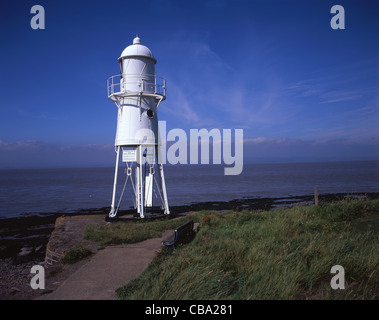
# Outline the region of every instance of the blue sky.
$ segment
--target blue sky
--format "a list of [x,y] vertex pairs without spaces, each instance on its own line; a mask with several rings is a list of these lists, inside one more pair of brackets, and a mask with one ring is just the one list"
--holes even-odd
[[[115,156],[113,150],[116,126],[117,108],[107,97],[106,82],[108,77],[119,73],[118,57],[126,46],[130,45],[137,34],[157,59],[156,74],[167,79],[167,100],[160,105],[159,119],[167,121],[167,129],[180,128],[189,133],[189,129],[244,129],[244,153],[246,162],[361,160],[379,159],[379,4],[375,1],[346,1],[242,0],[176,1],[163,0],[145,1],[51,1],[8,1],[0,10],[0,68],[1,72],[0,119],[0,168],[40,166],[113,165]],[[33,30],[30,26],[31,6],[41,4],[45,10],[46,30]],[[333,30],[329,24],[333,16],[329,11],[337,3],[345,8],[345,30]]]

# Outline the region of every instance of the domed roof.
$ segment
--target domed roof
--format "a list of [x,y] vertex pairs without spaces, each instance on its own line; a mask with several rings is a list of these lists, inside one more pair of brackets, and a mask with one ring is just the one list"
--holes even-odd
[[156,63],[156,60],[153,55],[149,48],[141,44],[141,39],[137,36],[133,39],[133,44],[125,48],[118,59],[119,62],[122,58],[140,56],[148,58],[152,60]]

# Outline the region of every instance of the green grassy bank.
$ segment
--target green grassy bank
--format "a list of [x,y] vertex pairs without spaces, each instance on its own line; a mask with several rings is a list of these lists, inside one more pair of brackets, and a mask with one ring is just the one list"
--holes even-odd
[[[379,299],[379,276],[378,272],[379,260],[379,201],[346,200],[333,204],[321,203],[317,206],[298,206],[288,209],[279,209],[266,212],[192,212],[190,218],[200,222],[200,229],[192,243],[181,246],[173,252],[169,249],[161,251],[145,271],[136,279],[131,281],[117,291],[118,299],[320,299]],[[345,271],[345,289],[332,290],[330,283],[333,276],[330,269],[335,265],[341,265]],[[183,221],[170,220],[143,223],[139,225],[118,227],[125,228],[130,227],[144,229],[149,225],[162,224],[158,229],[167,229],[165,223],[180,225]],[[97,234],[93,229],[89,234]]]

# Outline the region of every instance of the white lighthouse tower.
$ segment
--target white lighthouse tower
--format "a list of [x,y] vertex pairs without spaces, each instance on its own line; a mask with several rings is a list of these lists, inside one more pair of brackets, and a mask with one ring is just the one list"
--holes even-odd
[[[163,167],[159,160],[159,150],[158,119],[157,114],[160,103],[165,100],[166,90],[166,83],[165,79],[155,76],[155,68],[156,60],[149,48],[141,44],[141,39],[136,35],[132,44],[125,48],[118,60],[120,64],[121,74],[109,78],[107,82],[108,96],[116,105],[118,109],[117,128],[115,143],[116,161],[111,208],[109,215],[111,218],[116,216],[128,181],[131,183],[133,192],[132,197],[134,201],[134,206],[140,218],[144,218],[148,208],[153,209],[155,198],[159,200],[161,208],[164,214],[170,214],[166,191]],[[122,160],[125,164],[126,179],[116,207],[116,195],[118,171],[121,152]]]

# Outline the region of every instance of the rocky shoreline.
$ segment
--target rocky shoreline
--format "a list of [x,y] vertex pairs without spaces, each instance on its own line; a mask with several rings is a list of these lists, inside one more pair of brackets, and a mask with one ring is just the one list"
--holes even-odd
[[[30,280],[33,276],[30,272],[31,267],[36,264],[43,264],[45,259],[46,247],[52,232],[53,232],[56,219],[61,216],[92,215],[102,215],[105,217],[109,211],[108,207],[103,208],[87,209],[81,209],[71,213],[47,213],[30,216],[26,216],[4,219],[0,219],[0,300],[17,299],[31,299],[34,295],[33,290],[30,289]],[[219,201],[195,203],[187,205],[170,207],[170,211],[173,216],[182,214],[190,211],[209,210],[219,211],[226,210],[268,210],[281,207],[287,207],[295,205],[310,205],[314,203],[314,195],[305,195],[277,198],[250,198],[236,199],[229,201]],[[370,200],[375,199],[379,199],[379,193],[357,193],[346,195],[348,194],[325,194],[317,196],[320,201],[331,202],[341,200],[347,197],[354,198],[360,198]],[[119,212],[119,216],[131,215],[135,210],[124,210]]]

